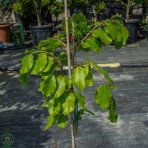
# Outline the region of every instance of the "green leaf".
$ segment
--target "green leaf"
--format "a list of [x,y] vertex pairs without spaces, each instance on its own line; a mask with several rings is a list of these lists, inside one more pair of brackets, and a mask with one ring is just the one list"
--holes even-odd
[[83,109],[85,109],[85,104],[86,98],[79,93],[78,92],[74,92],[75,97],[77,100],[79,108],[80,107]]
[[112,99],[112,101],[108,109],[108,112],[109,116],[108,117],[111,122],[116,122],[118,117],[117,113],[116,112],[116,103],[114,99]]
[[100,39],[103,44],[107,45],[112,43],[112,40],[104,30],[100,28],[97,29],[92,32],[92,35],[96,38]]
[[68,116],[61,114],[63,115],[60,115],[58,122],[58,127],[61,128],[65,128],[67,126],[68,122]]
[[85,16],[83,14],[79,13],[80,14],[76,14],[73,16],[74,28],[74,34],[76,39],[80,39],[81,38],[85,35],[86,35],[86,33],[90,31],[90,27],[91,26],[87,25],[87,20]]
[[45,69],[47,62],[47,54],[45,53],[40,53],[42,54],[38,54],[38,56],[36,60],[32,70],[31,73],[33,75],[38,75],[41,71],[42,73],[43,69]]
[[66,98],[65,102],[62,104],[63,112],[64,115],[69,115],[69,113],[70,113],[74,110],[75,104],[75,97],[73,93],[72,92],[70,93],[69,94]]
[[[68,28],[71,33],[72,27],[72,18],[70,16],[68,19]],[[62,29],[66,32],[66,28],[65,19],[63,19],[62,22],[61,27],[62,25]]]
[[75,14],[73,18],[74,23],[75,25],[85,23],[83,24],[87,24],[87,20],[85,16],[83,14],[79,13],[80,14]]
[[[82,51],[88,52],[92,50],[88,47],[87,48],[87,44],[83,43],[79,49],[80,50],[84,50]],[[82,47],[83,46],[85,47]]]
[[19,80],[20,78],[21,83],[23,86],[27,86],[29,79],[29,75],[27,74],[20,74]]
[[[48,112],[50,115],[54,114],[55,106],[54,107],[55,103],[55,99],[53,98],[49,100],[48,103]],[[57,105],[57,104],[56,103],[56,105]]]
[[23,56],[22,62],[22,66],[20,70],[20,74],[25,74],[29,73],[32,68],[32,67],[34,63],[34,58],[32,54],[30,54],[26,55],[24,58]]
[[41,110],[42,109],[47,107],[47,103],[48,102],[44,101],[41,106]]
[[54,96],[56,98],[60,97],[65,91],[66,87],[66,83],[65,78],[64,76],[58,76],[57,79],[57,89]]
[[49,97],[50,96],[54,93],[55,93],[55,92],[57,88],[57,82],[55,76],[56,75],[52,75],[48,77],[43,84],[44,85],[43,88],[43,95],[44,93],[45,97]]
[[38,91],[43,92],[44,95],[44,91],[43,90],[45,81],[43,79],[40,83],[40,88],[39,86]]
[[77,67],[72,70],[72,81],[75,86],[81,90],[82,90],[86,87],[86,83],[85,82],[87,74],[85,70],[86,69],[80,66]]
[[85,67],[85,71],[87,76],[86,76],[85,80],[86,86],[93,86],[94,84],[93,79],[92,70],[89,64],[88,63]]
[[54,99],[51,99],[48,103],[48,111],[50,115],[48,118],[47,124],[45,126],[45,130],[46,130],[55,124],[56,122],[59,118],[59,113],[61,109],[61,103],[59,102],[56,104]]
[[56,116],[52,115],[50,115],[47,120],[47,123],[44,128],[46,131],[48,129],[55,124],[58,119],[58,118],[57,114]]
[[[49,77],[47,76],[53,75],[53,74],[55,71],[57,67],[57,63],[51,63],[53,62],[49,63],[52,65],[47,65],[47,67],[45,67],[49,69],[44,69],[46,70],[42,73],[42,78],[45,77]],[[48,66],[49,66],[49,67],[48,68]]]
[[98,52],[102,51],[101,47],[101,43],[95,38],[93,36],[89,36],[91,37],[88,37],[84,43],[82,45],[83,48],[90,48],[95,51]]
[[70,79],[66,76],[65,75],[65,79],[67,87],[69,90],[72,88],[72,83]]
[[129,37],[129,34],[127,28],[124,26],[123,25],[121,31],[122,35],[122,39],[123,45],[126,45],[128,37]]
[[96,91],[95,97],[96,99],[96,103],[100,106],[101,110],[102,108],[103,110],[108,108],[112,100],[111,96],[112,98],[112,94],[109,87],[106,85],[104,84],[100,86]]
[[49,100],[48,103],[48,113],[51,115],[59,115],[60,110],[61,112],[61,106],[62,108],[61,104],[61,100],[57,100],[56,98],[53,98]]
[[58,58],[63,65],[67,65],[67,56],[65,52],[61,52],[58,57]]
[[94,61],[89,60],[88,63],[95,69],[104,77],[105,81],[109,83],[110,87],[113,89],[117,88],[116,87],[114,84],[113,80],[109,77],[108,73],[101,67],[97,65]]
[[62,42],[56,39],[52,38],[48,38],[47,40],[40,41],[38,46],[37,46],[39,50],[41,50],[51,52],[49,53],[56,51],[53,49],[55,49],[59,48],[63,46]]
[[51,68],[54,63],[54,58],[50,57],[49,57],[47,59],[47,63],[48,61],[46,68],[42,71],[44,72],[48,72]]
[[116,38],[118,34],[119,32],[120,34],[120,26],[118,24],[114,24],[111,20],[110,22],[108,22],[104,29],[105,29],[105,33],[106,32],[110,35],[113,40],[116,40]]
[[116,49],[120,49],[123,45],[122,46],[122,42],[115,42],[115,47]]
[[111,22],[110,20],[104,28],[105,30],[111,37],[115,42],[115,46],[117,50],[118,49],[122,47],[122,46],[126,44],[127,40],[129,35],[127,29],[120,20],[118,21],[119,20],[113,21],[111,19]]

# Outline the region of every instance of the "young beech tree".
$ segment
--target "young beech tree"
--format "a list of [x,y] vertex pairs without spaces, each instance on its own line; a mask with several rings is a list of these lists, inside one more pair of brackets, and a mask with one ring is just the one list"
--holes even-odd
[[[82,50],[86,52],[92,51],[98,53],[102,51],[102,46],[112,44],[114,44],[117,49],[125,45],[128,37],[128,33],[121,19],[115,16],[110,19],[105,20],[101,22],[97,22],[94,24],[88,24],[86,18],[81,14],[76,14],[71,17],[69,17],[68,22],[69,35],[67,37],[68,41],[66,39],[66,31],[65,22],[62,23],[63,31],[46,40],[41,41],[38,45],[34,47],[30,50],[26,50],[25,55],[22,60],[22,66],[20,70],[20,79],[23,85],[27,85],[28,81],[30,75],[35,75],[40,77],[41,79],[40,85],[38,91],[42,93],[45,100],[41,107],[47,109],[49,114],[45,128],[46,129],[50,128],[52,125],[56,124],[60,128],[65,128],[70,122],[72,125],[72,131],[73,137],[76,133],[78,128],[78,120],[80,120],[82,115],[86,113],[93,113],[87,109],[85,105],[87,99],[80,93],[87,87],[91,87],[94,85],[93,80],[93,70],[97,71],[104,79],[104,83],[99,86],[96,90],[95,96],[96,104],[103,110],[108,110],[108,119],[112,122],[116,122],[118,116],[116,112],[116,104],[112,94],[112,90],[116,87],[106,71],[96,63],[90,59],[78,64],[79,65],[75,64],[75,57],[77,53]],[[71,45],[70,53],[71,58],[68,65],[67,57],[68,53],[66,50],[67,44],[69,41]],[[71,74],[70,78],[65,71],[65,66],[70,65]],[[72,115],[71,121],[68,115]]]

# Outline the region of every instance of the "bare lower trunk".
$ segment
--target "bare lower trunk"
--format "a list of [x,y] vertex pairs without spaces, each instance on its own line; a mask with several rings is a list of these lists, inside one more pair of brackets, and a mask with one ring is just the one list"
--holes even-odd
[[39,14],[37,14],[37,20],[38,26],[41,26],[41,18]]
[[97,21],[97,14],[93,5],[92,8],[94,16],[94,21]]
[[130,12],[131,2],[131,0],[128,0],[128,2],[126,8],[126,20],[128,21],[130,18],[130,14],[129,16]]

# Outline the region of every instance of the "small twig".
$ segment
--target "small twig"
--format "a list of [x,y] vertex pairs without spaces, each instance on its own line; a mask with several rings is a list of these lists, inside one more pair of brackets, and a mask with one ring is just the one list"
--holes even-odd
[[73,15],[72,18],[72,41],[74,48],[73,47],[74,51],[72,58],[72,62],[74,68],[75,58],[77,51],[75,47],[75,32],[74,28]]

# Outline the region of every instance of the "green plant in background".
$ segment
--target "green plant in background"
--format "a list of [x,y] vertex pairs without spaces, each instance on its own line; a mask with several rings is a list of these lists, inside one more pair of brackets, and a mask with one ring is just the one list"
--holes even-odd
[[[40,85],[38,91],[42,93],[42,94],[45,99],[41,107],[47,109],[49,114],[47,118],[47,124],[45,125],[45,129],[49,128],[55,124],[60,128],[65,128],[70,122],[72,125],[72,135],[75,136],[77,132],[78,128],[78,122],[85,113],[93,113],[85,107],[86,102],[86,98],[82,94],[83,90],[87,87],[91,87],[94,85],[93,78],[93,70],[97,71],[104,79],[104,83],[99,85],[95,93],[95,98],[96,102],[102,110],[108,110],[108,119],[112,122],[116,122],[118,116],[116,112],[116,103],[111,92],[116,88],[112,80],[106,71],[96,63],[90,59],[86,60],[79,64],[75,64],[75,57],[78,52],[82,50],[86,52],[92,51],[98,53],[102,52],[102,45],[108,45],[114,43],[117,49],[125,45],[128,37],[128,31],[124,26],[122,21],[115,16],[110,19],[105,20],[101,22],[97,22],[94,24],[88,24],[86,18],[81,14],[75,14],[67,20],[66,16],[66,21],[62,23],[63,29],[61,33],[53,35],[55,36],[48,39],[40,42],[37,46],[30,50],[26,50],[25,55],[22,60],[22,66],[20,70],[20,80],[25,87],[28,84],[29,76],[34,75],[39,76],[41,79]],[[67,65],[70,70],[70,77],[66,74],[65,69]],[[69,41],[71,45],[70,54],[69,52],[68,47]],[[69,115],[72,115],[72,119],[69,121]],[[69,30],[67,33],[67,26]],[[59,54],[56,53],[59,51]],[[71,39],[70,41],[67,40]]]
[[93,11],[95,18],[95,20],[98,20],[98,15],[100,17],[101,16],[103,11],[105,10],[106,6],[105,2],[102,0],[90,0],[89,2],[91,6],[92,4]]
[[23,26],[20,25],[21,26],[16,26],[11,28],[11,39],[13,43],[17,46],[19,46],[24,45],[26,38],[26,33],[25,33],[23,28],[20,28],[24,26],[22,25]]
[[48,3],[48,8],[50,12],[50,14],[54,16],[56,18],[55,21],[55,26],[54,31],[57,25],[59,15],[63,13],[64,11],[64,4],[62,0],[61,1],[57,0],[53,0],[55,1],[50,1],[52,2]]
[[135,4],[139,5],[138,4],[140,5],[143,4],[147,5],[148,3],[148,1],[146,0],[132,0],[136,3]]
[[40,26],[44,23],[44,19],[43,21],[41,13],[43,8],[47,6],[50,1],[51,0],[16,0],[12,7],[14,12],[18,14],[20,16],[26,16],[31,14],[35,14],[37,17],[37,25]]
[[57,19],[59,15],[64,12],[64,3],[61,1],[55,0],[54,2],[53,0],[51,4],[50,2],[48,7],[50,12],[50,13],[56,17]]
[[146,19],[142,20],[141,25],[140,23],[140,28],[144,29],[142,30],[148,32],[148,16]]
[[10,20],[11,16],[10,18],[12,11],[12,2],[13,4],[12,0],[1,0],[0,5],[0,22],[3,23],[8,22],[12,22],[11,18]]
[[68,3],[68,7],[70,11],[72,17],[72,15],[73,15],[75,10],[78,10],[84,13],[85,13],[88,2],[87,0],[76,0],[78,1],[73,0],[69,0]]
[[147,0],[126,0],[128,1],[120,0],[116,0],[114,1],[121,2],[126,8],[126,21],[128,21],[131,17],[131,12],[134,7],[140,6],[144,5],[147,6],[148,2]]

